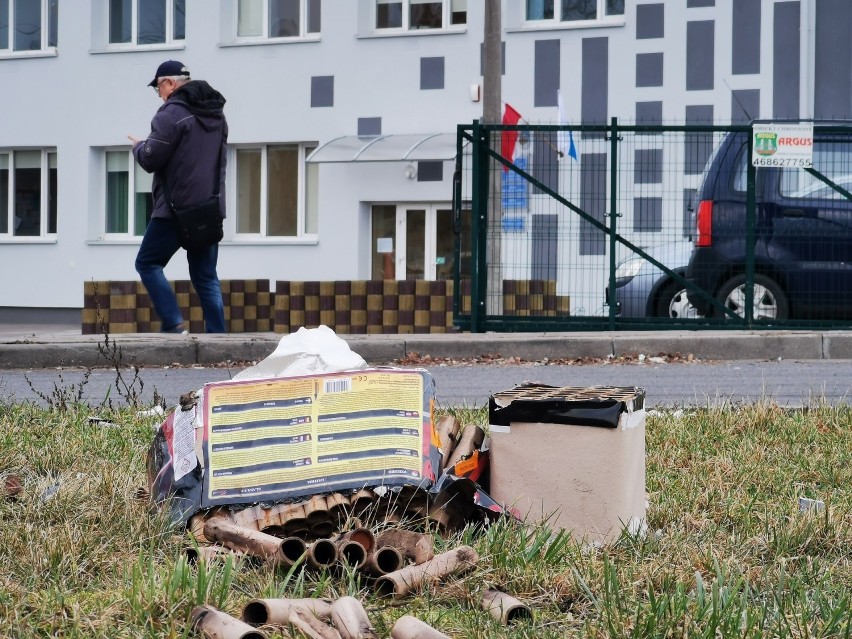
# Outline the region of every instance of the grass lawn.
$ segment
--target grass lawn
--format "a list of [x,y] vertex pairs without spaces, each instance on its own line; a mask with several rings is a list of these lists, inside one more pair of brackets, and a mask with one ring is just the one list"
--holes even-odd
[[[481,558],[476,570],[399,603],[376,598],[357,574],[313,574],[232,562],[188,565],[182,555],[189,538],[133,494],[145,483],[144,460],[156,418],[138,418],[132,409],[96,413],[117,426],[91,423],[89,408],[50,411],[29,405],[0,405],[0,482],[15,474],[24,481],[19,499],[0,498],[0,637],[144,637],[157,638],[195,636],[187,621],[194,604],[208,603],[237,616],[247,601],[255,597],[356,595],[362,599],[380,636],[389,636],[392,623],[403,614],[415,615],[451,637],[798,637],[849,636],[852,613],[852,408],[815,405],[806,410],[787,409],[769,403],[650,415],[647,421],[648,534],[643,538],[623,537],[611,547],[593,549],[575,544],[569,536],[504,520],[484,530],[468,529],[454,538],[435,541],[439,551],[465,543],[475,547]],[[505,629],[476,605],[483,586],[503,588],[532,607],[534,620]],[[487,410],[455,410],[463,423],[487,423]],[[824,501],[822,511],[800,512],[800,496]],[[270,637],[300,636],[271,630]]]

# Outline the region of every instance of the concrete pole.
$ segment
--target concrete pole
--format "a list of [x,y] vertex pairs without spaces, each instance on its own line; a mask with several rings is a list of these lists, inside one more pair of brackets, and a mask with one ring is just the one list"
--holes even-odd
[[[484,12],[483,81],[483,123],[488,124],[499,124],[501,120],[502,93],[501,88],[502,50],[501,0],[483,0]],[[499,315],[503,313],[502,296],[502,266],[501,243],[502,211],[502,166],[495,160],[490,163],[490,180],[488,209],[487,270],[488,276],[486,310],[487,315]],[[500,149],[499,136],[492,136],[492,148]]]

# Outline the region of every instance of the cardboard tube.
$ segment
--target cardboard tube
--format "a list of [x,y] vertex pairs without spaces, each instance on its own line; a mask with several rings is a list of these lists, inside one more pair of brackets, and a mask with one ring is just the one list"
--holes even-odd
[[367,551],[361,544],[355,541],[348,541],[345,540],[336,542],[338,554],[338,558],[341,563],[350,565],[356,568],[361,568],[367,560]]
[[474,549],[468,546],[461,546],[453,550],[437,555],[430,560],[419,565],[409,566],[383,576],[378,579],[375,584],[376,592],[379,596],[391,596],[395,598],[401,598],[411,592],[419,589],[426,580],[438,580],[454,573],[460,573],[472,567],[479,559],[478,555]]
[[532,613],[530,608],[517,599],[501,591],[486,589],[483,593],[481,600],[481,607],[497,619],[505,626],[520,620],[532,620]]
[[391,630],[391,639],[450,639],[450,637],[433,628],[424,622],[410,615],[404,615],[397,620]]
[[338,560],[338,549],[336,544],[330,540],[326,539],[319,539],[310,544],[307,549],[307,562],[310,566],[320,569],[332,566]]
[[297,503],[295,504],[289,504],[286,510],[282,511],[280,516],[286,531],[290,534],[309,530],[304,503]]
[[372,506],[376,499],[375,493],[371,490],[367,489],[362,489],[355,493],[351,498],[352,511],[357,515],[359,515]]
[[282,625],[288,623],[291,611],[296,605],[310,611],[316,618],[325,621],[331,620],[332,601],[325,599],[299,598],[294,599],[282,598],[274,598],[270,599],[253,599],[243,608],[241,620],[253,626],[274,625]]
[[403,556],[399,550],[391,546],[385,546],[376,549],[368,555],[366,561],[362,567],[363,571],[371,575],[380,576],[399,570],[403,566],[404,562]]
[[440,448],[442,464],[442,468],[446,468],[450,456],[455,446],[460,426],[460,422],[453,416],[444,416],[438,423],[436,428],[440,441]]
[[296,606],[291,609],[289,619],[289,623],[310,639],[341,639],[340,633],[332,627],[323,623],[313,615],[306,609],[300,606]]
[[328,512],[328,505],[326,499],[321,495],[316,495],[306,502],[304,507],[308,526],[312,528],[316,524],[320,522],[325,522],[330,520],[330,516]]
[[461,496],[457,494],[451,494],[447,491],[438,494],[434,502],[429,506],[428,513],[428,519],[436,523],[442,533],[451,532],[463,526],[466,519],[461,500]]
[[332,619],[335,627],[343,639],[378,639],[378,635],[372,625],[363,606],[359,600],[350,596],[338,598],[332,605]]
[[217,541],[230,548],[247,554],[265,559],[274,559],[280,556],[282,540],[276,537],[254,530],[248,529],[223,519],[209,519],[204,526],[204,534],[208,539]]
[[291,566],[301,559],[307,553],[307,546],[304,540],[299,537],[290,536],[280,541],[280,557],[284,559],[279,559],[280,562],[287,566]]
[[483,429],[476,425],[468,424],[464,428],[457,444],[449,458],[446,468],[451,468],[463,458],[472,455],[473,451],[479,448],[482,444],[484,440],[484,433]]
[[337,537],[336,541],[354,541],[360,543],[368,553],[372,551],[376,544],[376,536],[367,528],[363,527],[359,527],[342,534]]
[[326,500],[331,518],[336,521],[341,521],[347,518],[350,506],[350,502],[348,497],[340,493],[333,493],[326,496]]
[[327,538],[335,531],[335,527],[331,520],[325,520],[325,521],[314,523],[310,528],[310,533],[313,537],[320,538]]
[[212,561],[225,561],[228,557],[232,557],[236,560],[245,556],[243,552],[237,551],[223,546],[213,545],[208,546],[189,546],[185,548],[185,555],[189,564],[191,565],[195,564],[199,561],[211,562]]
[[266,635],[255,628],[208,605],[194,607],[191,614],[192,623],[194,628],[210,639],[266,639]]
[[431,536],[413,531],[402,529],[388,529],[379,534],[376,540],[376,547],[391,546],[400,551],[404,557],[416,564],[421,564],[435,557],[433,549],[433,540]]

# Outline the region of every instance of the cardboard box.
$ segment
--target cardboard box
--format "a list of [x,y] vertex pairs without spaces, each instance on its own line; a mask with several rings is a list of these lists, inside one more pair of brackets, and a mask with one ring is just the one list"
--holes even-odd
[[644,390],[639,388],[594,387],[555,387],[537,384],[526,384],[491,397],[489,404],[491,470],[490,495],[520,518],[532,523],[546,521],[549,527],[570,529],[576,537],[595,544],[615,541],[625,527],[632,533],[644,531],[646,506],[645,477],[645,429]]

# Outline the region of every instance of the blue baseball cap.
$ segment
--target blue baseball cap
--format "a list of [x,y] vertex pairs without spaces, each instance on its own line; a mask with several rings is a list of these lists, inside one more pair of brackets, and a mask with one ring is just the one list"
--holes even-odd
[[159,65],[154,78],[147,86],[156,87],[158,79],[164,77],[179,76],[181,75],[189,77],[190,75],[189,69],[184,66],[181,62],[173,60],[168,60]]

